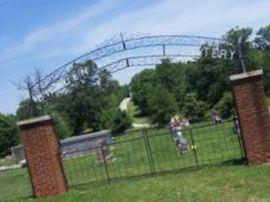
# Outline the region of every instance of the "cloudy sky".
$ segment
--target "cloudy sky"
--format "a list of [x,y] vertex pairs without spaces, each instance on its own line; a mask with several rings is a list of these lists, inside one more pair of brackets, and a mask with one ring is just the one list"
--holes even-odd
[[25,93],[18,91],[12,82],[17,82],[28,73],[32,72],[34,68],[39,68],[48,72],[70,60],[92,49],[105,40],[120,32],[135,33],[162,34],[187,34],[220,37],[229,29],[237,26],[244,27],[251,27],[255,30],[270,23],[270,0],[218,0],[206,0],[202,1],[194,0],[75,0],[0,0],[0,73],[1,77],[0,82],[0,113],[14,113],[20,101],[25,97]]

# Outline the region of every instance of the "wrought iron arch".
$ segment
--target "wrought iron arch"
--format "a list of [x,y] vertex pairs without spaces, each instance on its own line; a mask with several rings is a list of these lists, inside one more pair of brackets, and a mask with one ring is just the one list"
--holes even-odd
[[94,49],[89,52],[74,59],[59,67],[54,71],[44,76],[38,81],[33,82],[32,90],[33,88],[32,95],[34,100],[41,100],[50,93],[57,93],[65,91],[66,84],[65,83],[65,79],[67,74],[70,70],[74,63],[81,63],[88,60],[94,61],[100,69],[105,69],[112,73],[115,73],[129,67],[148,66],[154,66],[160,63],[162,58],[169,58],[177,61],[182,59],[191,60],[201,55],[200,50],[201,47],[206,44],[217,47],[220,44],[226,42],[221,38],[186,35],[163,35],[133,36],[127,36],[120,33],[119,37],[116,37],[108,41],[102,45]]

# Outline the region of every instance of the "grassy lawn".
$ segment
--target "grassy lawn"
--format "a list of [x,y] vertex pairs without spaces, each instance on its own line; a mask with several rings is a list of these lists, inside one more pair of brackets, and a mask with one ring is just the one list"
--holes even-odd
[[140,124],[151,124],[151,122],[149,118],[147,117],[141,117],[140,114],[140,109],[136,106],[134,104],[131,100],[128,105],[128,107],[127,111],[128,115],[132,118],[133,123]]
[[24,197],[31,196],[32,192],[30,181],[28,176],[28,172],[26,168],[19,168],[21,169],[17,169],[5,171],[1,171],[0,174],[0,201],[6,201],[7,198],[11,198]]
[[270,97],[267,97],[267,105],[270,106]]
[[[140,202],[175,201],[191,201],[224,202],[222,201],[239,202],[244,201],[251,202],[270,201],[270,197],[269,193],[270,187],[270,167],[268,166],[251,167],[245,166],[225,166],[221,167],[205,168],[197,171],[166,175],[154,177],[142,178],[138,180],[124,181],[114,183],[100,186],[85,185],[70,189],[68,193],[58,197],[45,199],[39,201],[46,202],[69,202],[74,201],[86,202],[91,201],[104,202],[108,201],[117,202]],[[21,200],[22,202],[35,201],[31,199]]]
[[18,163],[15,158],[10,158],[12,159],[0,159],[0,167],[3,166],[8,166],[13,165]]

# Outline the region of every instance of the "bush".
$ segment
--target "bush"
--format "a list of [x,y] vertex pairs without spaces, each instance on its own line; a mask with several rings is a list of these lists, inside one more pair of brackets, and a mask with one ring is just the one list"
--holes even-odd
[[206,103],[202,101],[198,101],[195,94],[193,93],[187,93],[184,99],[184,105],[182,111],[184,115],[189,117],[192,121],[200,121],[204,119],[206,115],[209,108],[209,107]]
[[132,123],[131,119],[127,114],[126,112],[122,111],[118,108],[113,108],[104,112],[103,115],[102,120],[103,118],[103,127],[111,130],[114,135],[124,132],[127,129],[131,127],[131,123]]
[[229,92],[225,92],[219,102],[217,103],[216,108],[221,112],[222,118],[227,118],[232,115],[232,110],[234,106],[233,99],[233,97],[231,93]]

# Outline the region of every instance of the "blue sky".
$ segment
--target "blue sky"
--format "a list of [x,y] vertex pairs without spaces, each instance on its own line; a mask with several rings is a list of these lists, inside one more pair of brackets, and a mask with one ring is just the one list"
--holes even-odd
[[[25,93],[18,91],[12,83],[20,80],[28,73],[32,72],[34,68],[38,68],[46,72],[50,71],[70,60],[92,49],[105,40],[120,32],[134,33],[165,34],[187,34],[220,37],[228,30],[238,25],[242,27],[251,27],[255,29],[270,23],[270,0],[218,0],[220,1],[208,0],[200,1],[194,0],[92,0],[0,0],[0,73],[1,77],[0,82],[0,113],[11,113],[15,112],[19,102],[25,98]],[[127,75],[131,70],[127,70],[115,76],[123,83],[128,81],[132,74]]]

